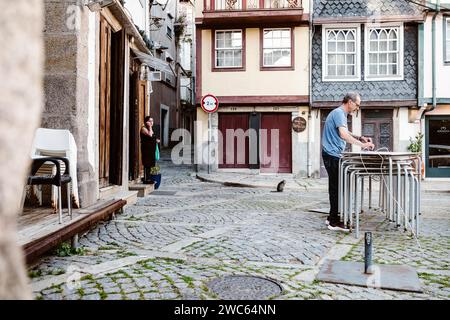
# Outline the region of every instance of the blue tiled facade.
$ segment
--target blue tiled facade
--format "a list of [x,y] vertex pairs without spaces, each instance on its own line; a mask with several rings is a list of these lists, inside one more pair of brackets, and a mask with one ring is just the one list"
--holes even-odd
[[367,16],[388,15],[392,16],[393,15],[420,15],[423,13],[421,7],[405,0],[314,0],[314,18],[341,17]]
[[332,81],[322,82],[322,30],[321,26],[315,25],[312,47],[312,102],[340,101],[345,93],[349,91],[358,91],[364,101],[387,101],[412,100],[417,99],[418,49],[418,30],[417,25],[411,24],[410,25],[404,24],[404,80],[386,81],[364,81],[364,25],[361,26],[361,81],[346,81],[346,82]]

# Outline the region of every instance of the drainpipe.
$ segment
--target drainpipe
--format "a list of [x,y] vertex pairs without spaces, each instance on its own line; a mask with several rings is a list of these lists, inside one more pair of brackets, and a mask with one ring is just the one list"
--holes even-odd
[[437,0],[435,12],[432,19],[432,107],[427,111],[433,111],[436,107],[437,102],[436,93],[436,40],[436,22],[435,20],[440,11],[440,0]]
[[312,144],[311,140],[313,135],[312,130],[312,123],[311,125],[312,117],[311,115],[312,109],[311,105],[312,101],[312,41],[313,27],[312,23],[313,9],[313,1],[309,0],[309,14],[310,12],[309,21],[309,82],[308,86],[309,94],[309,99],[308,122],[307,146],[307,177],[311,179],[312,171],[312,160],[311,162],[312,151],[311,153]]

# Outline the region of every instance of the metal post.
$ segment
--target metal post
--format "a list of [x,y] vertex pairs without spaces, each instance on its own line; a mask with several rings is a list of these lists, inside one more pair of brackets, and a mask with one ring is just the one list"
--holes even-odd
[[368,198],[369,202],[368,207],[369,205],[369,211],[372,207],[372,177],[369,175],[368,179],[369,183],[369,191]]
[[389,219],[390,221],[394,221],[393,212],[393,177],[392,173],[393,169],[393,162],[391,157],[389,157],[389,185],[388,196],[387,201],[388,199],[388,204]]
[[364,264],[364,273],[367,274],[371,274],[373,273],[372,268],[372,243],[373,245],[372,237],[372,233],[370,232],[365,232],[365,245]]
[[79,246],[79,236],[80,235],[76,234],[72,237],[71,241],[71,245],[73,249],[77,249]]
[[210,150],[211,132],[211,113],[208,113],[208,165],[207,163],[208,169],[208,174],[210,174]]
[[63,220],[62,203],[62,196],[61,187],[62,186],[58,187],[58,199],[59,215],[59,223],[62,224]]
[[397,199],[396,197],[397,203],[397,210],[396,227],[400,227],[401,211],[401,171],[401,167],[399,162],[397,162]]

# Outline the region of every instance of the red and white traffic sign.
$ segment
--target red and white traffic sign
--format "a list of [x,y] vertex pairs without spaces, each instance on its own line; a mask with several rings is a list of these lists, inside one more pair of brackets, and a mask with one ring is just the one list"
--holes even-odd
[[204,96],[201,101],[201,106],[204,111],[208,113],[213,113],[217,111],[219,106],[219,102],[217,98],[213,95],[212,94],[208,94]]

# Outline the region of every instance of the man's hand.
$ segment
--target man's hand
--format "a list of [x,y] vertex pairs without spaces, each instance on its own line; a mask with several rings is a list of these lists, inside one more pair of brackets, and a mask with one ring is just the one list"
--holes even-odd
[[363,149],[372,150],[375,148],[374,144],[372,142],[366,141],[368,142],[363,143],[362,147]]
[[369,142],[372,143],[372,138],[368,137],[361,136],[360,139],[361,142],[365,143]]
[[159,143],[160,143],[160,139],[156,139],[156,142]]

